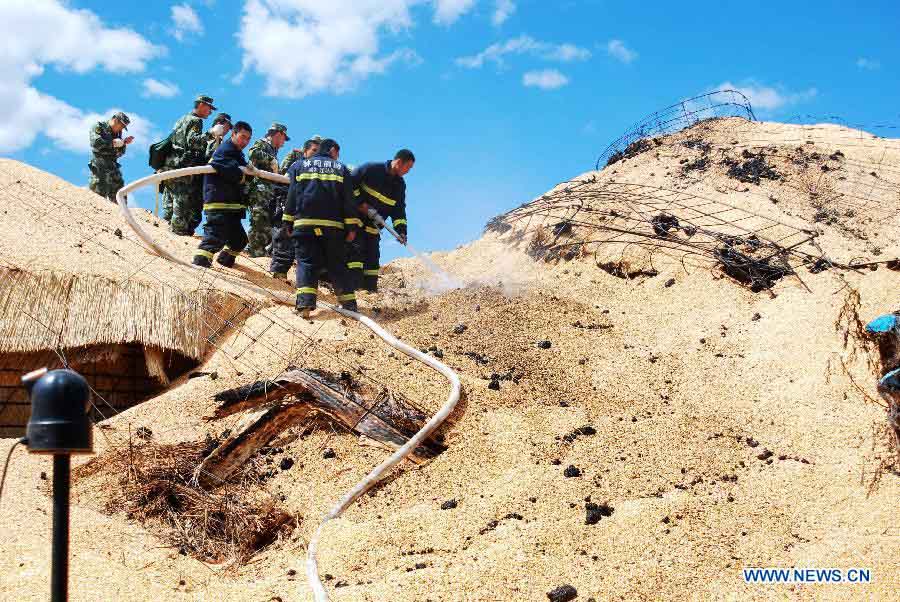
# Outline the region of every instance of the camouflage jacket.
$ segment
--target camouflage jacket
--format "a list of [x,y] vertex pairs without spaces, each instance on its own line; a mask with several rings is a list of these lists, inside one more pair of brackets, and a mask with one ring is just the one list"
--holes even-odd
[[[272,164],[273,160],[277,160],[277,151],[267,138],[262,138],[253,143],[249,149],[248,156],[248,162],[261,171],[273,172]],[[270,194],[273,190],[275,183],[265,179],[256,177],[252,179],[248,185],[248,191],[254,191],[261,194]]]
[[208,163],[212,157],[213,154],[225,137],[218,137],[209,130],[208,130],[202,135],[205,143],[205,162]]
[[166,169],[172,169],[201,165],[206,163],[207,141],[204,136],[203,129],[203,119],[192,112],[180,118],[173,127],[172,144],[172,151],[166,159]]
[[257,170],[264,171],[273,172],[272,165],[273,160],[277,160],[277,151],[267,138],[262,138],[254,142],[250,148],[248,153],[249,161]]
[[122,136],[114,133],[107,121],[99,121],[90,129],[90,143],[94,159],[114,162],[126,152],[126,146],[122,146],[117,148],[113,145],[113,140]]
[[288,154],[283,160],[280,166],[280,170],[282,174],[286,173],[292,164],[296,161],[304,158],[302,149],[295,149],[297,148],[291,150]]

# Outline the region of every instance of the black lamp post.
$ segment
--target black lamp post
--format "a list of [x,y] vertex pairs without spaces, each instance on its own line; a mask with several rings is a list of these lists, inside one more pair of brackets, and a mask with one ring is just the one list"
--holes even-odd
[[31,397],[31,414],[26,431],[29,453],[53,454],[53,520],[51,594],[51,602],[65,602],[68,597],[68,569],[70,482],[70,455],[92,453],[92,427],[88,414],[90,390],[87,381],[79,374],[71,370],[58,370],[48,371],[44,368],[25,375],[22,379]]

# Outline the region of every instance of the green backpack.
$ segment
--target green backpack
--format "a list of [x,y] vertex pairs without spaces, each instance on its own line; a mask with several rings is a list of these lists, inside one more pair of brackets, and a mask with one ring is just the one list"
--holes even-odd
[[167,156],[172,152],[173,146],[172,139],[174,132],[173,130],[165,139],[149,146],[149,165],[153,170],[158,170],[164,167]]

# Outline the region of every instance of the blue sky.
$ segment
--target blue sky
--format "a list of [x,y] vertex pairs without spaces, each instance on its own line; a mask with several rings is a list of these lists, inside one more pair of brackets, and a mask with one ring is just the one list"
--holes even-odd
[[[876,1],[858,9],[841,2],[792,3],[702,2],[685,3],[501,0],[246,0],[191,0],[175,2],[2,0],[0,15],[11,33],[0,45],[0,152],[84,186],[87,180],[87,123],[117,108],[137,116],[132,132],[138,137],[122,164],[126,182],[148,174],[146,147],[165,134],[200,91],[214,96],[219,109],[249,122],[261,133],[273,119],[287,123],[294,144],[317,132],[340,140],[343,160],[353,164],[389,158],[398,147],[412,148],[419,160],[407,179],[411,243],[425,250],[448,249],[478,237],[487,220],[590,168],[605,146],[646,113],[727,83],[748,92],[758,117],[788,122],[796,115],[838,115],[853,123],[899,123],[900,4]],[[404,253],[397,244],[384,245],[386,259]],[[153,198],[142,194],[137,202],[149,207]]]

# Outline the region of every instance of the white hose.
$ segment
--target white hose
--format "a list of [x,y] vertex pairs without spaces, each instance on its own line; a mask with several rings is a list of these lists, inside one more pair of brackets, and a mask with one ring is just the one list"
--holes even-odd
[[[340,516],[346,508],[378,482],[387,471],[401,462],[439,426],[451,414],[459,399],[461,387],[458,375],[443,363],[400,341],[369,317],[323,302],[319,304],[363,324],[390,346],[427,365],[447,378],[451,386],[446,402],[419,431],[402,446],[375,468],[343,496],[321,521],[309,543],[306,564],[306,574],[316,602],[328,602],[328,595],[319,577],[316,556],[323,528],[327,522]],[[153,250],[162,257],[179,265],[197,270],[209,269],[188,263],[176,257],[155,243],[134,218],[128,208],[127,195],[137,189],[167,180],[184,176],[214,173],[214,169],[207,165],[156,173],[126,185],[117,193],[116,198],[122,214],[134,232]],[[279,302],[293,304],[293,296],[278,293],[225,274],[227,280],[249,291],[266,295]],[[289,183],[288,177],[278,174],[242,168],[245,174],[259,177],[283,184]],[[400,240],[392,228],[388,227],[389,231]]]

